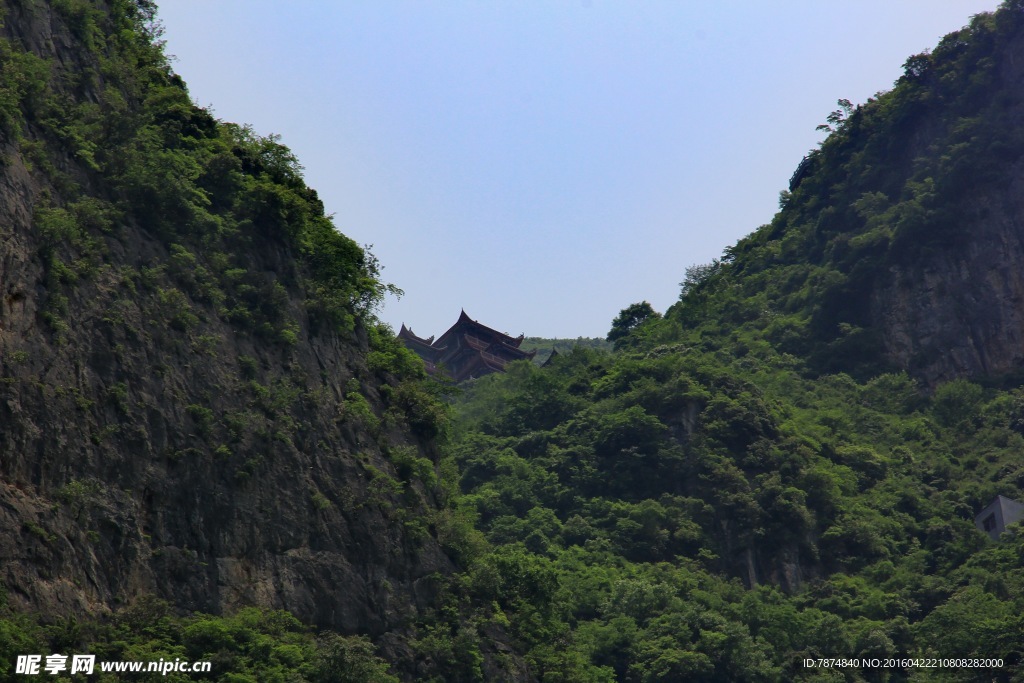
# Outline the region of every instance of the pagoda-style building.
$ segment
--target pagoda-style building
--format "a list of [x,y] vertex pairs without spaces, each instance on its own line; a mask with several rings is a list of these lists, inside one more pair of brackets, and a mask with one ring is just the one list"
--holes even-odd
[[463,310],[457,322],[436,340],[432,337],[420,338],[403,324],[397,336],[408,348],[416,352],[424,361],[429,374],[443,373],[458,382],[496,372],[503,372],[508,362],[532,359],[537,351],[526,352],[519,348],[524,338],[523,334],[515,338],[474,321]]

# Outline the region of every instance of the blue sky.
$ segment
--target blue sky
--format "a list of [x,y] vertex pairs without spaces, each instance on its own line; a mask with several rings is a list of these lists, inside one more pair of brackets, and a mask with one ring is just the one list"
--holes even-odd
[[442,333],[463,309],[481,322],[514,334],[553,337],[604,336],[619,309],[645,299],[662,312],[677,299],[686,266],[715,259],[725,247],[772,219],[780,192],[803,155],[821,140],[818,126],[842,97],[858,103],[893,84],[906,57],[934,46],[941,36],[966,24],[971,15],[996,8],[996,0],[720,1],[395,1],[165,0],[159,4],[168,48],[195,101],[223,120],[251,124],[259,134],[278,133],[304,164],[307,183],[316,188],[339,228],[361,244],[370,244],[384,266],[383,278],[406,291],[401,301],[388,300],[380,316],[397,329],[403,321],[422,337]]

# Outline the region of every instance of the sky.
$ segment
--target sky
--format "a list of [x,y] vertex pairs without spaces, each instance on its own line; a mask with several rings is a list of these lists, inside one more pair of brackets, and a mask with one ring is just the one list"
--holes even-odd
[[815,129],[844,97],[856,104],[893,86],[907,57],[933,47],[943,35],[968,23],[971,15],[995,9],[997,0],[783,0],[671,0],[375,0],[371,1],[165,0],[159,3],[168,52],[195,102],[225,121],[249,124],[261,135],[278,134],[304,165],[306,183],[316,189],[340,231],[372,250],[384,267],[382,277],[406,293],[387,301],[378,315],[397,330],[403,322],[421,336],[438,335],[452,325],[463,308],[473,319],[514,335],[575,338],[605,336],[620,309],[645,299],[661,312],[677,300],[687,266],[711,262],[727,247],[773,218],[781,191],[803,156],[823,139]]

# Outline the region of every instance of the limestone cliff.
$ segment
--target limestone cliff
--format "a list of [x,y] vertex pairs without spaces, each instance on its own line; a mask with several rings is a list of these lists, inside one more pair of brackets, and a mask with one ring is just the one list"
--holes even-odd
[[871,294],[871,314],[875,325],[882,331],[886,355],[896,365],[910,370],[932,385],[958,377],[973,377],[999,375],[1019,370],[1024,360],[1024,248],[1024,163],[1018,160],[1000,168],[1005,175],[997,185],[977,192],[964,204],[959,229],[970,237],[954,249],[932,250],[914,260],[892,265]]
[[[997,13],[976,15],[968,26],[943,38],[934,50],[910,57],[895,87],[855,106],[845,99],[828,118],[829,137],[801,163],[774,221],[727,251],[723,272],[734,275],[751,297],[767,293],[770,303],[769,333],[787,352],[809,357],[820,372],[846,371],[865,378],[887,370],[907,370],[930,388],[956,377],[998,375],[1019,370],[1024,358],[1024,280],[1019,271],[1024,255],[1024,7],[1009,1]],[[779,320],[779,313],[803,316],[803,322]]]
[[[981,21],[943,41],[946,47],[920,75],[921,89],[949,108],[925,111],[913,124],[907,156],[915,159],[916,172],[924,170],[940,184],[932,201],[934,227],[918,235],[925,248],[912,252],[911,258],[895,258],[877,284],[871,299],[871,317],[882,332],[887,358],[919,374],[929,385],[961,376],[999,375],[1019,369],[1024,361],[1024,278],[1020,269],[1024,259],[1024,159],[1018,131],[1024,119],[1024,39],[1018,27],[1020,10],[1008,6],[1000,12],[1001,25],[993,20],[986,32]],[[961,102],[943,91],[942,79],[961,68],[969,78],[970,99]],[[971,49],[968,42],[981,43],[989,53],[972,64],[963,59]],[[950,57],[943,53],[958,51],[966,54]]]
[[152,6],[145,1],[39,2],[5,0],[0,8],[0,396],[0,583],[14,606],[50,617],[102,612],[154,594],[183,609],[223,612],[246,604],[288,609],[307,623],[371,635],[386,645],[434,600],[453,563],[436,538],[441,492],[435,478],[437,417],[418,396],[420,368],[401,366],[402,357],[375,328],[371,308],[382,291],[373,258],[335,230],[287,149],[244,128],[220,123],[192,105],[181,81],[169,71],[155,42]]

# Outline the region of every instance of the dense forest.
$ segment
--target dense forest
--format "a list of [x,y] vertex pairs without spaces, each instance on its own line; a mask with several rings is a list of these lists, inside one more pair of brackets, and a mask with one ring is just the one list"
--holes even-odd
[[[17,654],[93,652],[103,659],[210,659],[213,674],[168,674],[166,681],[525,681],[562,682],[1024,680],[1024,536],[1013,526],[995,542],[975,527],[974,517],[997,495],[1024,499],[1024,313],[1016,311],[1024,297],[1024,189],[1024,3],[1012,0],[907,61],[894,87],[859,106],[842,99],[823,125],[829,135],[798,167],[773,219],[709,264],[680,268],[680,300],[662,313],[643,302],[625,306],[604,340],[527,340],[531,348],[559,350],[546,364],[525,362],[458,386],[432,377],[374,313],[386,290],[373,256],[336,230],[287,146],[197,109],[162,54],[153,6],[144,0],[11,2],[0,39],[0,170],[33,197],[23,209],[5,209],[5,302],[1,349],[0,546],[14,558],[0,574],[0,677],[13,680]],[[200,503],[172,487],[179,479],[209,495],[206,514],[173,516]],[[71,452],[59,435],[78,429],[85,445]],[[152,478],[173,492],[151,501]],[[27,298],[41,291],[33,311],[17,317]],[[170,388],[166,397],[148,377],[155,371]],[[62,57],[45,57],[44,32]],[[113,351],[83,342],[96,333]],[[42,466],[15,452],[38,452]]]

